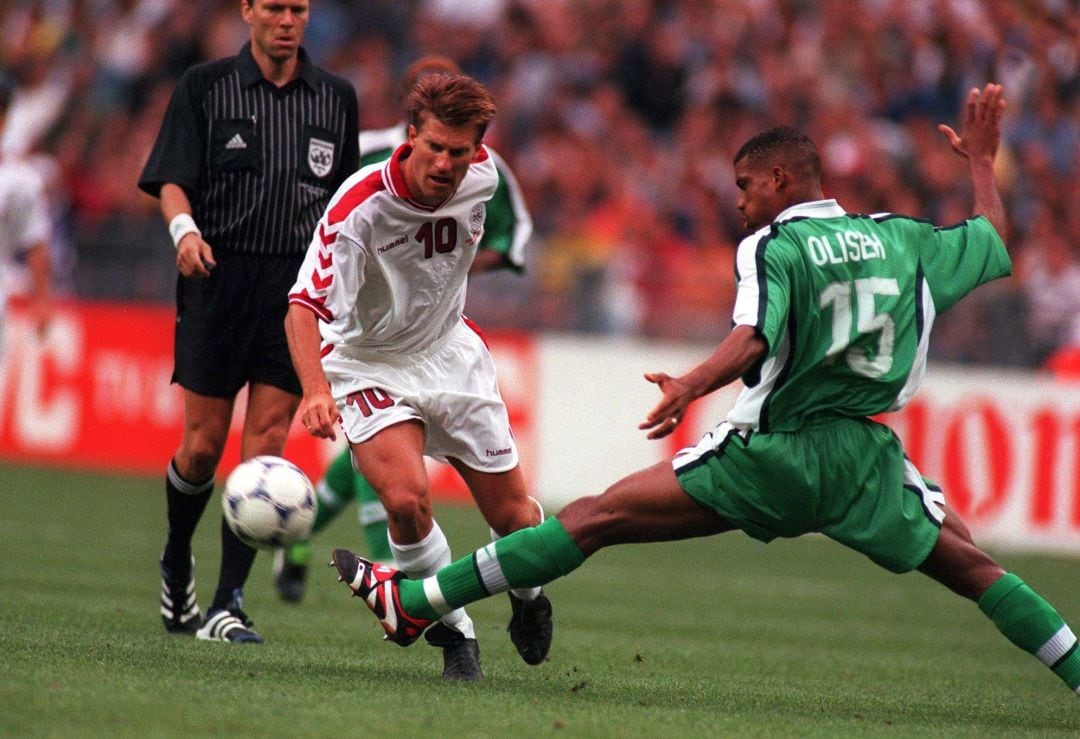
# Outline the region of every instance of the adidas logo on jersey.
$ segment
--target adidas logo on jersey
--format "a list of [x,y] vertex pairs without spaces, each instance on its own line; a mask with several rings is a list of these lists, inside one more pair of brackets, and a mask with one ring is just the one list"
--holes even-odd
[[225,147],[227,150],[242,149],[246,149],[247,145],[239,133],[237,133],[226,143]]

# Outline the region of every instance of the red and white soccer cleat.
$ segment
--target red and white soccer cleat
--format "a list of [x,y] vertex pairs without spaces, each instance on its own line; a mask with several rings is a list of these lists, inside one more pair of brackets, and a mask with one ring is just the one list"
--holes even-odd
[[406,577],[404,573],[388,566],[371,562],[345,549],[334,549],[330,564],[336,568],[339,575],[338,580],[347,584],[354,596],[361,597],[383,626],[387,639],[401,646],[408,646],[418,639],[434,621],[409,615],[401,605],[397,583]]

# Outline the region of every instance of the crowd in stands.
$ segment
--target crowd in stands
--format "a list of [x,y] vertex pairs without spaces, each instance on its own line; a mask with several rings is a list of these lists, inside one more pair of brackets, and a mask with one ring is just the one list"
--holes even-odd
[[[970,215],[965,171],[935,125],[956,122],[967,90],[993,80],[1004,84],[1008,107],[998,174],[1013,228],[1008,240],[1017,277],[991,284],[942,319],[931,353],[938,359],[1033,367],[1080,343],[1080,6],[1073,0],[313,0],[305,45],[314,60],[351,80],[359,93],[362,128],[382,128],[401,119],[399,80],[404,67],[425,53],[447,54],[494,92],[500,113],[486,140],[508,160],[523,188],[537,227],[523,276],[506,273],[479,276],[472,286],[469,311],[491,328],[587,332],[715,342],[728,332],[734,291],[734,249],[742,235],[731,168],[733,153],[752,133],[779,123],[797,125],[816,139],[823,154],[826,192],[852,212],[901,212],[948,225]],[[236,53],[248,36],[236,0],[9,0],[0,5],[0,65],[4,82],[15,85],[16,105],[0,146],[38,159],[52,177],[58,233],[54,257],[69,294],[89,298],[171,301],[175,279],[172,247],[154,201],[135,188],[177,77],[191,64]]]

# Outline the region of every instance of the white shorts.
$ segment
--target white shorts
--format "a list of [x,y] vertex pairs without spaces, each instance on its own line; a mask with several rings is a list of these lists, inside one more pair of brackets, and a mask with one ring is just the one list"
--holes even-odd
[[462,320],[444,339],[429,349],[413,354],[375,360],[354,358],[337,349],[323,358],[323,367],[341,415],[344,434],[350,443],[363,442],[389,426],[412,419],[420,420],[425,426],[425,455],[444,461],[453,457],[474,470],[494,473],[507,471],[518,465],[518,451],[511,432],[507,410],[498,389],[494,364],[483,339]]

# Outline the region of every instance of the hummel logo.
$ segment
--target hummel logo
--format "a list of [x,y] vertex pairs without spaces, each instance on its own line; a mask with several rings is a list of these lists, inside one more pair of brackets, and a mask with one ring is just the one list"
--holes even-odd
[[246,149],[247,145],[238,132],[226,143],[225,148],[230,150],[233,149]]

